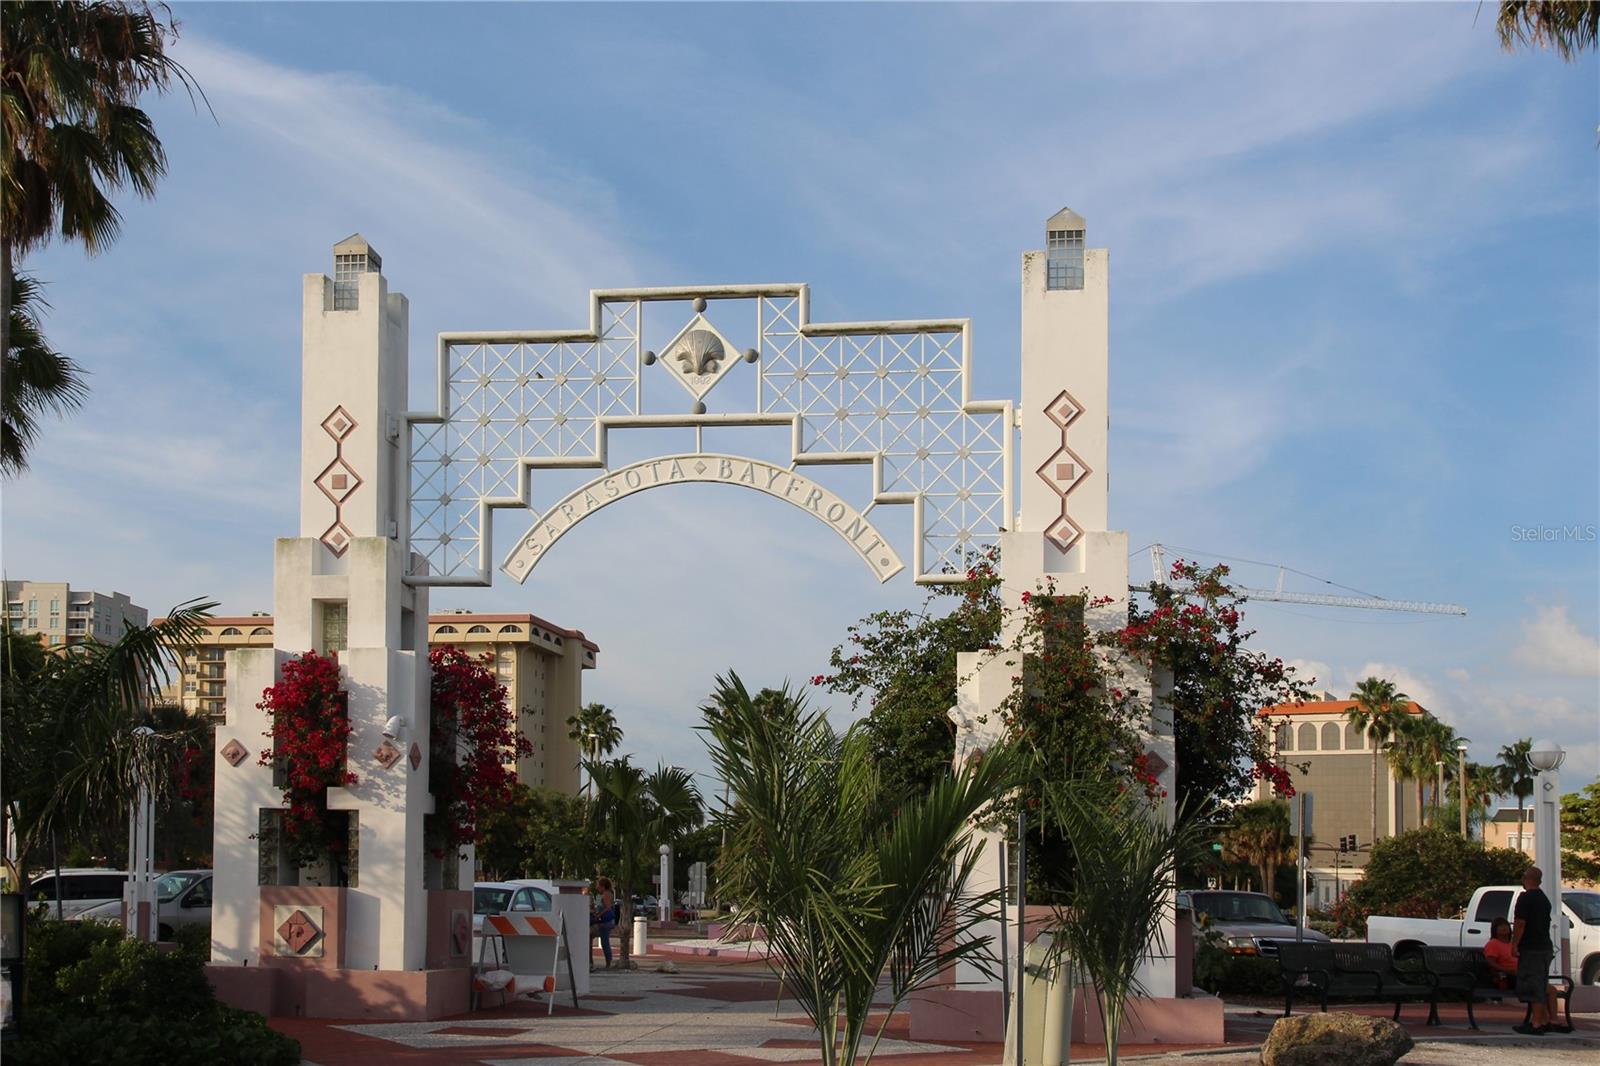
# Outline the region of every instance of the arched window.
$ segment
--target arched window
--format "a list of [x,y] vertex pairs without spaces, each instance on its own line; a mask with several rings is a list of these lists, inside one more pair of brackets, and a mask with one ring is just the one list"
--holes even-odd
[[234,627],[228,627],[223,629],[219,635],[223,637],[238,636],[243,635],[241,629]]
[[1324,751],[1336,751],[1340,749],[1340,732],[1338,724],[1329,722],[1323,725],[1321,731],[1321,746]]
[[501,626],[498,633],[505,634],[520,634],[524,631],[520,626],[512,624]]
[[1316,727],[1309,723],[1302,723],[1298,729],[1297,744],[1300,751],[1314,751],[1318,749]]
[[1346,723],[1345,728],[1345,741],[1344,746],[1345,750],[1362,750],[1364,746],[1362,733],[1355,725]]
[[481,625],[472,625],[467,631],[468,634],[489,634],[490,632],[487,626]]
[[1279,725],[1276,729],[1276,742],[1279,750],[1293,750],[1293,732],[1292,728],[1289,724],[1285,723]]
[[250,634],[252,636],[271,636],[273,632],[271,628],[261,626],[253,628]]
[[442,635],[447,634],[457,634],[458,630],[454,626],[448,625],[440,625],[436,631],[436,634]]

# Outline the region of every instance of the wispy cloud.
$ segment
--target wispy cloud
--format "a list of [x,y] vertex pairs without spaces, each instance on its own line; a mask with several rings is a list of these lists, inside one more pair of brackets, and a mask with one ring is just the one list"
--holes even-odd
[[1535,617],[1522,623],[1523,638],[1513,652],[1513,658],[1519,663],[1536,671],[1581,678],[1600,677],[1600,640],[1581,631],[1565,605],[1537,606]]

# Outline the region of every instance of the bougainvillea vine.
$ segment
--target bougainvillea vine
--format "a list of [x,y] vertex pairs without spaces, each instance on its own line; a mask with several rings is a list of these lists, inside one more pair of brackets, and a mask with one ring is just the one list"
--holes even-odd
[[281,828],[286,853],[304,866],[326,856],[336,858],[348,849],[348,825],[343,812],[328,810],[327,788],[356,784],[357,776],[346,768],[346,750],[350,731],[346,695],[342,687],[337,657],[309,651],[285,663],[280,680],[264,691],[259,708],[271,718],[272,728],[264,733],[272,745],[261,753],[260,762],[280,769],[284,800]]
[[514,798],[516,761],[533,753],[532,744],[517,728],[515,712],[507,706],[506,689],[498,682],[490,665],[491,656],[475,657],[452,645],[432,650],[430,774],[429,781],[435,804],[429,847],[439,857],[482,838],[482,823],[490,812],[508,806]]

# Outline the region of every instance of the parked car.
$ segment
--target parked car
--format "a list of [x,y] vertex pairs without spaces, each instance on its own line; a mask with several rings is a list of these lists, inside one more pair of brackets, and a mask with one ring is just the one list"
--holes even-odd
[[[61,901],[60,918],[72,918],[85,911],[108,902],[120,901],[128,875],[124,872],[106,868],[68,868],[61,871]],[[56,876],[53,871],[36,878],[29,886],[27,894],[30,907],[42,903],[48,904],[47,917],[57,918],[56,895]]]
[[[1178,906],[1190,908],[1197,928],[1214,930],[1222,936],[1225,947],[1232,953],[1276,957],[1278,940],[1294,941],[1298,935],[1296,925],[1283,914],[1271,897],[1261,893],[1234,891],[1194,890],[1180,892],[1177,898]],[[1324,934],[1308,928],[1303,933],[1303,940],[1310,942],[1327,943],[1331,939]]]
[[553,910],[552,894],[545,889],[519,881],[501,882],[477,882],[474,886],[474,936],[482,936],[483,916],[490,915],[549,912]]
[[[157,904],[159,939],[166,941],[171,940],[175,929],[186,926],[203,926],[209,929],[212,916],[213,871],[196,869],[170,872],[159,876],[154,885]],[[123,901],[119,898],[85,910],[78,915],[78,919],[96,919],[116,922],[123,918]]]
[[[1515,904],[1522,891],[1521,886],[1497,885],[1477,888],[1461,919],[1426,919],[1380,916],[1369,917],[1367,925],[1368,942],[1389,944],[1397,957],[1417,954],[1424,945],[1480,947],[1489,939],[1494,920],[1502,918],[1513,920]],[[1562,936],[1570,939],[1571,976],[1584,984],[1600,984],[1600,891],[1562,890]]]

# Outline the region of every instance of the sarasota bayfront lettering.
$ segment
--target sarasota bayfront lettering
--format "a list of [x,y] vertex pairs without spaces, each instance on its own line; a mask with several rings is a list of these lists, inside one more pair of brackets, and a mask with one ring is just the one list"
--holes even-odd
[[523,582],[549,549],[579,522],[606,505],[633,494],[664,485],[694,482],[722,483],[751,488],[788,502],[829,525],[867,564],[882,583],[904,568],[897,554],[864,515],[829,490],[796,471],[749,458],[716,454],[689,454],[653,459],[614,470],[571,493],[540,516],[508,555],[501,570]]

